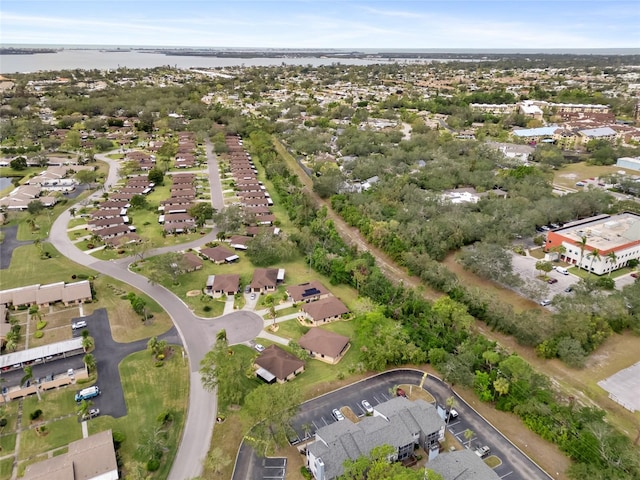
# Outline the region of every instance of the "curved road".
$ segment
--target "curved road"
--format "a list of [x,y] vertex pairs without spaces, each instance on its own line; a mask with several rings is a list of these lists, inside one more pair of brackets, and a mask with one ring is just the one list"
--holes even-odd
[[[188,411],[180,445],[168,478],[170,480],[184,480],[199,476],[202,471],[202,463],[209,449],[217,410],[217,394],[206,391],[202,386],[198,371],[201,360],[215,342],[216,333],[225,328],[229,344],[241,343],[255,338],[263,328],[263,320],[255,313],[248,311],[239,311],[214,319],[203,319],[195,316],[187,306],[170,291],[159,285],[151,285],[146,278],[132,272],[128,268],[131,258],[114,261],[101,261],[84,253],[72,243],[67,234],[67,226],[71,216],[68,210],[58,216],[51,229],[49,240],[61,254],[73,261],[124,282],[140,290],[155,300],[170,316],[179,333],[189,360],[190,370],[190,389]],[[107,191],[118,181],[118,162],[110,159],[105,155],[96,155],[97,158],[109,164],[109,174],[104,186]],[[185,244],[157,249],[156,253],[174,250],[181,250],[203,244],[215,238],[215,230],[195,241]],[[214,197],[214,191],[220,191],[219,180],[217,185],[211,183],[212,201],[218,209],[221,195]],[[216,163],[210,147],[208,147],[209,171],[217,172],[217,164],[213,168],[211,163]],[[95,193],[91,198],[99,198],[101,194]]]

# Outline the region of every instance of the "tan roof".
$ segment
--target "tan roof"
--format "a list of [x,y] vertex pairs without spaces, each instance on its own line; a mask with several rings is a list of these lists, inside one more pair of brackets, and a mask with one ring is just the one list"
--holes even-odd
[[252,289],[270,287],[274,287],[277,285],[277,281],[278,269],[255,268],[253,276],[250,286]]
[[215,262],[223,262],[227,258],[236,254],[232,251],[223,246],[215,246],[217,247],[207,248],[201,249],[201,254],[211,260]]
[[307,333],[300,338],[298,342],[301,347],[310,351],[332,357],[337,357],[349,343],[349,338],[339,334],[319,328],[311,328]]
[[336,297],[329,297],[303,305],[301,308],[316,321],[337,316],[348,313],[349,309]]
[[263,368],[271,373],[281,380],[285,379],[300,368],[304,366],[304,362],[298,358],[275,345],[271,345],[265,349],[255,361],[255,364]]
[[240,276],[237,274],[219,274],[215,276],[212,288],[213,291],[231,292],[236,292],[239,290]]
[[23,305],[35,303],[37,298],[37,291],[40,285],[32,285],[13,290],[12,301],[13,305]]
[[316,296],[325,295],[331,293],[318,281],[309,282],[289,287],[287,289],[288,293],[292,298],[295,302],[303,301]]
[[203,262],[201,258],[195,254],[191,252],[187,252],[185,253],[184,254],[184,259],[187,264],[193,268],[198,268],[203,266]]
[[66,285],[62,292],[62,298],[63,302],[70,302],[84,299],[91,298],[91,288],[89,280],[77,281],[79,282],[70,283]]
[[39,304],[52,303],[61,300],[64,287],[64,282],[59,282],[53,284],[45,285],[41,286],[37,291],[36,298],[36,303]]
[[68,447],[68,453],[50,458],[46,460],[27,466],[23,480],[89,480],[99,477],[105,480],[118,479],[118,470],[112,434],[112,430],[107,430],[70,443]]

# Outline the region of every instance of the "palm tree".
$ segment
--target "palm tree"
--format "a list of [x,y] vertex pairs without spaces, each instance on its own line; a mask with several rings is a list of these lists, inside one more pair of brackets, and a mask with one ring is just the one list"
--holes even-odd
[[455,397],[451,396],[446,399],[445,403],[447,407],[447,413],[446,424],[448,425],[450,420],[451,410],[455,405]]
[[595,260],[600,260],[601,258],[598,249],[594,249],[592,252],[587,255],[587,258],[590,258],[590,262],[589,273],[591,276],[593,269],[593,264]]
[[470,446],[471,441],[475,435],[475,433],[471,430],[470,429],[466,429],[464,432],[464,437],[467,441],[467,445],[468,443]]
[[89,351],[89,350],[93,348],[95,343],[93,338],[90,336],[84,336],[83,334],[82,341],[82,346],[85,353]]
[[89,353],[84,356],[83,359],[88,374],[96,368],[97,363],[95,358],[94,355],[93,355]]
[[578,266],[580,270],[582,266],[583,255],[584,257],[584,251],[586,247],[587,243],[587,237],[582,235],[581,239],[578,244],[580,249],[580,260]]
[[82,419],[86,417],[89,413],[90,409],[93,404],[94,403],[90,400],[86,400],[86,399],[80,402],[77,409],[77,413]]
[[[613,267],[614,266],[617,264],[617,254],[616,256],[615,251],[612,250],[606,255],[607,261],[607,263],[611,263]],[[610,269],[608,275],[610,276],[612,272],[612,269]]]
[[[31,366],[27,366],[25,367],[24,368],[24,375],[21,380],[20,384],[21,386],[28,382],[29,382],[34,379],[32,368]],[[38,385],[36,385],[36,392],[39,402],[41,398]]]

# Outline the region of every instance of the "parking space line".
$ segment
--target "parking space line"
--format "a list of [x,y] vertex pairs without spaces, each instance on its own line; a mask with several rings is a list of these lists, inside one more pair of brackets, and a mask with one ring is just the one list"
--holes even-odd
[[503,475],[500,477],[501,479],[507,477],[507,476],[512,474],[514,472],[512,471],[509,472],[504,475]]

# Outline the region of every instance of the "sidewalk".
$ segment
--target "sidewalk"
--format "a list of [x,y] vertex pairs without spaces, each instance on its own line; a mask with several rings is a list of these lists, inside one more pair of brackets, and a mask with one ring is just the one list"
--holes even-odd
[[285,346],[289,344],[289,340],[283,338],[276,335],[270,333],[265,330],[262,330],[258,336],[258,337],[270,340],[274,342]]

